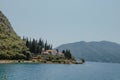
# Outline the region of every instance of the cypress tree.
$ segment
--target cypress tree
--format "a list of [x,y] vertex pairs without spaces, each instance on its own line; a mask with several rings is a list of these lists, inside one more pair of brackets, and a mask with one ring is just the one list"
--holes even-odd
[[63,50],[62,52],[64,55],[66,59],[71,59],[72,58],[72,54],[71,54],[70,50]]
[[23,40],[26,41],[26,45],[28,49],[29,47],[30,52],[35,54],[36,55],[40,54],[42,52],[42,48],[44,48],[46,50],[52,49],[52,45],[48,44],[47,41],[45,42],[40,38],[37,42],[37,40],[33,38],[32,40],[27,38],[24,38],[23,36]]

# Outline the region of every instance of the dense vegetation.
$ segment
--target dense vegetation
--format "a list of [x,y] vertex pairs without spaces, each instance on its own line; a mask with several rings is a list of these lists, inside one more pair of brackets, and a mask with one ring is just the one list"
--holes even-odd
[[[12,28],[8,20],[2,13],[1,11],[0,13],[0,59],[25,59],[28,57],[26,56],[29,52],[28,49],[25,44],[25,43],[22,39],[21,40],[19,36],[17,36],[17,35]],[[23,53],[24,51],[24,55]]]
[[63,50],[62,52],[64,55],[66,59],[71,59],[72,58],[72,54],[71,54],[70,50]]
[[71,63],[72,59],[74,62],[75,60],[72,55],[70,51],[71,50],[63,50],[63,53],[59,52],[64,55],[60,55],[58,51],[57,50],[57,54],[55,50],[54,49],[53,51],[55,51],[55,55],[50,54],[52,53],[51,51],[49,55],[49,51],[47,55],[43,54],[40,53],[45,52],[48,50],[51,50],[52,52],[52,45],[50,43],[49,45],[47,41],[44,41],[40,38],[39,40],[33,39],[24,38],[22,39],[17,35],[11,26],[11,25],[7,18],[2,13],[1,11],[0,14],[0,60],[34,60],[38,62],[40,61],[41,62],[48,62],[46,61],[50,62],[55,63],[53,62],[62,63]]
[[43,47],[45,50],[49,50],[52,49],[52,45],[48,44],[46,40],[46,42],[44,41],[40,38],[39,40],[33,39],[32,40],[27,38],[23,38],[23,39],[26,43],[27,48],[29,48],[30,52],[34,54],[34,55],[38,55],[41,54]]

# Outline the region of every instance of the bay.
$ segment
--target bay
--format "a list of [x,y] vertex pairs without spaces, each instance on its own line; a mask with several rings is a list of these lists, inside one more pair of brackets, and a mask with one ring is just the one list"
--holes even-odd
[[87,62],[84,64],[0,64],[0,80],[1,80],[2,76],[5,75],[6,75],[7,80],[120,80],[120,64],[114,63],[103,63],[91,62]]

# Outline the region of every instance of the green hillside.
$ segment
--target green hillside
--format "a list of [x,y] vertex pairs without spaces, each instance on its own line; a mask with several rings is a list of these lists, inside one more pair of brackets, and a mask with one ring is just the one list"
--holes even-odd
[[[0,11],[0,59],[17,59],[26,58],[25,54],[24,56],[25,52],[29,51],[28,50],[28,49],[25,45],[25,43],[15,32],[12,27],[10,23],[4,14]],[[24,51],[24,54],[23,53]]]
[[[61,53],[61,56],[58,51],[54,50],[52,50],[52,45],[48,44],[47,41],[45,43],[40,37],[39,41],[35,39],[31,40],[32,39],[25,38],[21,39],[15,32],[12,27],[10,23],[6,17],[1,11],[0,14],[0,60],[20,60],[18,61],[23,60],[21,61],[28,60],[34,62],[54,63],[76,63],[74,58],[72,56],[70,52],[71,51],[67,51],[63,53]],[[46,52],[47,54],[47,55],[45,54]],[[48,52],[46,51],[49,50]],[[52,51],[54,52],[51,52]]]

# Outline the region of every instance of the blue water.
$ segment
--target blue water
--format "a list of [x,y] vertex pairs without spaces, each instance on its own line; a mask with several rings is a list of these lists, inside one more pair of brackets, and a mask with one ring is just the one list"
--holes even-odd
[[[7,79],[8,80],[120,80],[120,64],[106,63],[99,63],[91,62],[87,62],[84,64],[69,64],[71,65],[67,64],[0,64],[0,76],[1,77],[3,76],[1,75],[6,75]],[[1,79],[0,77],[0,79],[1,80]]]

